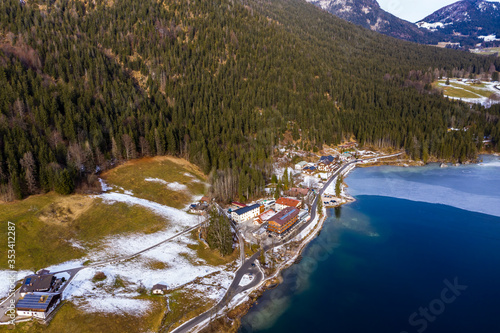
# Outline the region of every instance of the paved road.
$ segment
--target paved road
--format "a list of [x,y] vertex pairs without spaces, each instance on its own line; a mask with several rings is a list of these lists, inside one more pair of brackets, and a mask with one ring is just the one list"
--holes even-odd
[[[237,271],[233,281],[222,300],[211,309],[204,313],[188,321],[171,332],[173,333],[188,333],[196,327],[214,316],[228,304],[236,295],[252,288],[261,283],[264,277],[258,266],[258,260],[260,256],[260,250],[245,261],[243,259],[243,264]],[[295,228],[292,235],[295,236],[309,226],[309,225],[316,217],[317,201],[335,178],[340,173],[352,165],[360,162],[362,160],[358,160],[347,163],[333,173],[325,184],[319,191],[312,205],[310,219],[307,223],[302,223]],[[244,275],[249,273],[253,274],[254,278],[250,284],[241,287],[239,284]],[[286,239],[281,240],[268,247],[263,248],[265,252],[274,247],[281,245],[291,237],[286,237]],[[368,162],[372,160],[376,160],[382,158],[387,158],[401,155],[402,153],[395,154],[367,159],[362,161]],[[243,238],[237,232],[239,240]]]
[[[221,301],[210,310],[191,320],[185,323],[173,331],[177,333],[188,332],[204,321],[210,318],[229,303],[235,295],[250,289],[258,285],[264,278],[264,277],[258,266],[258,260],[260,256],[260,251],[251,256],[249,259],[245,260],[244,245],[243,237],[237,233],[240,245],[240,253],[242,265],[237,271],[234,279]],[[55,272],[50,274],[67,273],[71,276],[59,291],[62,293],[79,271],[89,267],[94,267],[108,264],[130,259],[172,240],[199,227],[200,223],[156,244],[131,255],[113,258],[93,263],[87,266],[79,267]],[[299,224],[293,231],[293,235],[300,233],[315,219],[316,215],[317,201],[328,187],[337,175],[351,165],[359,162],[361,160],[357,160],[346,164],[332,174],[329,179],[319,191],[312,205],[310,222]],[[9,319],[4,314],[8,307],[10,296],[0,304],[0,321],[6,321]],[[245,274],[252,274],[254,278],[251,283],[244,286],[238,285]],[[364,160],[366,162],[383,158],[387,158],[401,155],[402,153],[372,158]],[[264,252],[281,244],[286,240],[282,240],[269,247],[264,248]],[[16,303],[19,298],[19,290],[14,295],[16,298]]]
[[[189,332],[198,325],[213,317],[228,304],[234,297],[236,295],[252,288],[261,283],[264,277],[258,266],[259,265],[258,260],[260,256],[260,250],[243,263],[236,273],[234,278],[224,297],[213,307],[211,309],[176,328],[172,333],[185,333]],[[253,279],[249,284],[243,286],[239,285],[244,275],[252,273]]]

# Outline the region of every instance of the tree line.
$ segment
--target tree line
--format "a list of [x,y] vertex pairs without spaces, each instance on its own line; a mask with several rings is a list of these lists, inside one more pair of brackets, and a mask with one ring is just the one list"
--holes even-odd
[[[283,134],[290,129],[295,139],[300,138],[304,149],[318,150],[325,144],[336,144],[353,135],[362,144],[406,149],[413,158],[425,159],[431,156],[452,160],[472,159],[482,147],[482,136],[492,137],[494,149],[498,149],[499,127],[499,107],[485,108],[446,100],[432,88],[432,81],[443,73],[461,71],[472,77],[500,70],[499,59],[407,43],[373,33],[331,16],[302,1],[178,1],[127,0],[111,3],[106,1],[84,2],[71,0],[33,1],[22,4],[16,0],[5,0],[0,5],[0,29],[3,39],[0,49],[0,192],[3,200],[19,199],[32,194],[55,190],[61,193],[94,190],[98,173],[123,161],[139,157],[169,154],[186,158],[198,165],[210,176],[214,196],[224,202],[236,197],[246,199],[259,195],[272,174],[272,155]],[[465,131],[447,132],[448,127],[469,128]]]

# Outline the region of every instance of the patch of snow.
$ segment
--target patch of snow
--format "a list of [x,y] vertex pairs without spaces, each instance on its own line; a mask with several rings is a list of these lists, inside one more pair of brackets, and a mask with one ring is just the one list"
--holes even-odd
[[72,247],[84,250],[86,250],[86,249],[79,241],[72,239],[71,239],[67,241]]
[[66,272],[62,272],[62,273],[55,274],[55,277],[59,279],[65,278],[66,281],[69,280],[70,276],[70,274]]
[[172,221],[176,221],[176,225],[187,226],[192,226],[196,224],[197,220],[196,216],[191,215],[181,210],[144,199],[137,198],[126,194],[114,193],[106,193],[96,196],[102,199],[106,202],[122,202],[131,205],[138,205],[149,209],[155,213]]
[[101,185],[101,190],[104,192],[106,192],[112,189],[112,188],[108,186],[102,178],[99,178],[99,181]]
[[435,32],[443,28],[447,25],[453,24],[453,22],[446,23],[438,22],[433,23],[423,22],[419,22],[415,24],[420,28],[426,29],[432,32]]
[[181,184],[177,182],[172,182],[174,183],[170,183],[166,186],[170,189],[174,191],[183,191],[187,190],[187,186],[183,184]]
[[140,299],[135,299],[128,297],[120,297],[108,295],[104,297],[93,297],[83,301],[79,301],[75,302],[79,307],[88,312],[93,313],[101,312],[133,315],[138,317],[148,312],[152,305],[151,301]]
[[500,41],[496,36],[496,34],[490,34],[492,35],[484,36],[478,36],[479,39],[483,39],[485,42]]
[[167,186],[170,190],[177,191],[183,191],[187,190],[187,186],[183,184],[176,182],[169,183],[162,179],[156,178],[145,178],[145,181],[151,182],[155,182],[160,183]]
[[166,185],[168,185],[168,181],[167,183],[165,180],[157,178],[153,178],[149,177],[144,179],[146,180],[145,181],[151,182],[155,182],[160,183]]
[[0,299],[2,299],[8,296],[10,287],[10,280],[12,276],[15,281],[22,280],[27,275],[33,274],[34,272],[29,271],[25,270],[21,271],[16,271],[0,270]]
[[64,262],[60,264],[50,266],[44,269],[46,269],[50,271],[51,272],[67,271],[66,270],[77,268],[83,266],[83,261],[79,260],[73,260],[65,262]]
[[253,274],[251,277],[249,274],[245,274],[241,279],[239,285],[240,286],[245,286],[252,282],[254,278]]

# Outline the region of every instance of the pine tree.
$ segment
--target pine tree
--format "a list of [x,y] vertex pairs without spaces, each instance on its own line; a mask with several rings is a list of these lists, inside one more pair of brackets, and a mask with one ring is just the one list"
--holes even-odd
[[335,193],[336,197],[340,197],[341,193],[341,188],[343,180],[343,176],[338,174],[335,186]]
[[233,251],[232,244],[233,246],[233,235],[231,229],[229,220],[224,216],[218,213],[217,209],[212,208],[209,213],[209,218],[207,230],[207,241],[210,247],[211,248],[216,249],[224,256],[231,254]]
[[322,216],[323,214],[323,203],[322,196],[320,195],[318,195],[317,206],[317,214],[318,212],[319,216]]
[[56,176],[55,184],[54,188],[56,192],[60,194],[67,195],[72,193],[74,189],[74,183],[70,174],[68,170],[66,169],[60,171]]

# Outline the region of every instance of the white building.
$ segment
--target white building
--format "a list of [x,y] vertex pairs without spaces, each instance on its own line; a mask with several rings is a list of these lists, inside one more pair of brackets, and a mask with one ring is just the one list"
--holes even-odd
[[60,301],[60,294],[56,293],[45,293],[35,292],[33,293],[27,294],[18,301],[16,305],[16,312],[19,317],[33,317],[42,319],[46,319],[51,312],[56,308]]
[[261,211],[261,205],[259,204],[255,204],[253,205],[241,208],[232,212],[231,215],[233,220],[239,223],[252,219],[260,215]]
[[308,163],[304,161],[302,161],[296,164],[295,165],[295,169],[298,170],[302,170]]
[[155,284],[152,288],[152,294],[159,295],[164,295],[168,288],[166,285],[160,284]]

